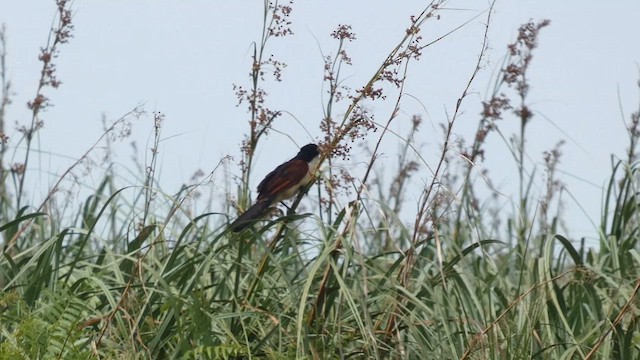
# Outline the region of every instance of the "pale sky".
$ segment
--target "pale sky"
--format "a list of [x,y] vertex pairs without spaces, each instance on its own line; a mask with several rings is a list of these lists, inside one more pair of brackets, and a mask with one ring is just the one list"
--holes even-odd
[[[55,155],[45,155],[31,165],[43,174],[60,174],[85,151],[102,133],[101,115],[113,121],[142,102],[148,112],[158,110],[166,115],[160,152],[161,187],[172,194],[199,168],[208,174],[227,153],[239,160],[239,145],[248,127],[244,107],[237,108],[232,84],[249,86],[251,44],[260,38],[262,1],[128,0],[76,0],[73,5],[75,29],[70,43],[62,47],[56,63],[62,84],[59,89],[44,91],[55,106],[42,115],[46,127],[40,132],[40,148]],[[570,236],[595,235],[588,217],[598,224],[603,188],[610,172],[611,153],[623,156],[627,141],[625,125],[631,113],[638,110],[640,45],[638,47],[640,0],[624,0],[605,2],[577,0],[497,0],[488,34],[490,48],[484,68],[472,86],[473,95],[467,98],[453,132],[470,140],[478,124],[480,107],[505,54],[507,44],[515,39],[519,25],[530,20],[551,19],[551,25],[542,30],[530,74],[530,107],[537,112],[529,128],[528,154],[535,163],[542,162],[542,152],[551,148],[559,139],[566,139],[560,166],[569,191],[579,200],[580,208],[570,197],[565,197]],[[298,147],[321,137],[318,125],[322,117],[322,54],[334,54],[337,42],[328,35],[340,24],[350,24],[358,38],[346,48],[355,65],[346,69],[346,84],[353,88],[360,88],[404,34],[410,16],[421,11],[425,1],[319,0],[299,0],[293,4],[292,25],[294,36],[271,41],[268,50],[287,65],[281,83],[266,83],[271,108],[289,111],[311,133],[312,139],[290,114],[281,118],[274,127],[297,141],[274,132],[262,144],[258,156],[260,163],[255,169],[252,187],[273,167],[294,155]],[[438,124],[446,121],[473,70],[481,44],[486,14],[473,18],[488,8],[489,1],[451,0],[438,21],[428,22],[421,33],[426,42],[437,38],[471,19],[470,23],[424,51],[422,60],[411,65],[406,90],[416,100],[406,99],[402,105],[403,115],[394,124],[393,130],[403,133],[409,128],[411,115],[418,112],[427,120],[418,140],[423,145],[428,161],[436,161],[442,140]],[[46,40],[55,12],[54,0],[0,0],[0,22],[6,25],[8,41],[8,73],[14,89],[13,102],[7,115],[7,135],[17,140],[13,124],[27,124],[30,113],[25,104],[34,96],[40,67],[37,57]],[[507,154],[505,144],[494,134],[487,151],[486,167],[501,191],[509,194],[517,179],[517,167]],[[143,148],[152,134],[151,122],[134,124],[133,138]],[[114,160],[129,168],[131,153],[128,141],[118,147]],[[391,104],[376,102],[370,106],[380,121],[388,117]],[[391,162],[398,143],[390,137],[383,148]],[[517,120],[499,124],[506,135],[517,130]],[[407,196],[409,209],[416,200],[420,189],[412,189]],[[429,174],[424,168],[418,179],[429,180]],[[542,170],[539,166],[537,184],[542,185]],[[354,155],[354,163],[368,160]],[[89,174],[88,183],[100,181]],[[42,186],[52,181],[40,179]]]

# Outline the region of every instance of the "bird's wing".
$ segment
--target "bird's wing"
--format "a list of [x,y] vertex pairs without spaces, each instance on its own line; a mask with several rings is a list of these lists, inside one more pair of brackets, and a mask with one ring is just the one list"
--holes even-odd
[[309,169],[308,164],[306,161],[298,159],[293,159],[279,166],[265,177],[263,181],[258,186],[258,196],[257,201],[264,199],[275,199],[280,193],[289,189],[294,186],[298,185],[305,177],[308,173]]

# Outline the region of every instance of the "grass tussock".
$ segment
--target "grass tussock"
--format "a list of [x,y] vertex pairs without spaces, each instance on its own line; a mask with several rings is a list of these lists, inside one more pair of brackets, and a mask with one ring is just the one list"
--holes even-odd
[[[139,106],[104,128],[106,133],[73,165],[53,181],[46,197],[30,204],[27,189],[36,136],[42,129],[41,115],[50,104],[47,94],[59,86],[54,63],[73,36],[71,2],[57,0],[58,19],[42,52],[39,86],[30,103],[31,119],[8,138],[4,114],[11,101],[9,75],[5,68],[5,28],[0,31],[1,84],[0,119],[0,359],[168,359],[295,359],[633,359],[640,358],[640,335],[637,306],[640,220],[638,206],[640,170],[636,156],[640,111],[633,113],[628,127],[629,147],[624,159],[613,157],[610,180],[604,194],[598,247],[588,248],[583,241],[561,233],[563,184],[557,173],[563,142],[543,154],[545,187],[541,196],[532,194],[537,172],[527,161],[526,133],[535,117],[528,99],[528,70],[547,20],[525,23],[506,50],[505,62],[483,104],[475,137],[468,142],[454,141],[457,121],[485,57],[493,7],[487,8],[483,42],[477,46],[477,60],[459,97],[452,99],[449,115],[442,122],[440,152],[434,160],[420,152],[423,115],[401,116],[405,82],[412,77],[409,65],[421,59],[422,51],[433,44],[422,39],[421,28],[441,17],[439,10],[447,1],[434,1],[413,17],[368,82],[348,89],[342,75],[344,67],[355,66],[348,54],[349,44],[358,38],[349,25],[339,25],[331,35],[337,47],[324,58],[324,117],[318,121],[323,164],[316,184],[306,188],[283,212],[236,235],[226,228],[235,215],[250,206],[253,162],[257,147],[273,130],[283,111],[270,109],[266,88],[273,81],[281,81],[285,65],[267,52],[270,43],[291,37],[292,3],[265,3],[263,32],[255,43],[249,85],[234,85],[239,105],[246,107],[248,129],[242,144],[241,174],[235,183],[228,177],[226,201],[202,198],[207,186],[228,166],[224,158],[210,175],[199,173],[178,191],[170,192],[157,187],[157,154],[164,115],[158,112],[149,115]],[[107,161],[103,178],[78,209],[68,208],[64,186],[96,149],[127,137],[131,121],[142,116],[153,120],[152,155],[130,174],[130,182],[121,186],[122,178]],[[518,171],[518,188],[513,210],[498,207],[490,175],[477,165],[492,155],[485,150],[488,141],[501,141]],[[356,178],[347,165],[355,143],[364,145],[366,169]],[[396,157],[380,157],[380,144],[389,137],[399,139]],[[395,104],[391,112],[373,114],[368,104],[383,101]],[[519,122],[519,132],[503,134],[500,124],[506,118]],[[405,134],[392,133],[392,123],[408,120],[411,125]],[[407,188],[419,186],[420,196],[413,204],[406,197]],[[209,211],[193,212],[192,202],[207,202]]]

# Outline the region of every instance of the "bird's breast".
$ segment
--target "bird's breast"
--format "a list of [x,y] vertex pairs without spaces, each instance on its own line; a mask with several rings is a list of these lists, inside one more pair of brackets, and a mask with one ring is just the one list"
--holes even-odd
[[314,175],[317,170],[319,163],[320,158],[318,156],[308,163],[308,170],[304,177],[297,185],[293,186],[286,190],[285,190],[279,194],[274,202],[279,202],[290,198],[296,195],[300,188],[308,184],[312,180]]

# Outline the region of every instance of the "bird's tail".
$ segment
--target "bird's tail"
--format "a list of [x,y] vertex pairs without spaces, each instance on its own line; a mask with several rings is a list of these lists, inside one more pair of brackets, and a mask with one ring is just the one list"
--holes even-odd
[[255,220],[259,219],[265,215],[270,205],[271,201],[265,199],[254,204],[236,219],[229,227],[233,232],[238,232],[253,224]]

